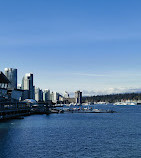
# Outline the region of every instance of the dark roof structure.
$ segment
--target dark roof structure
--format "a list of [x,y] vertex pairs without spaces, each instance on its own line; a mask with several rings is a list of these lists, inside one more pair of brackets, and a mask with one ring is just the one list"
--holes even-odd
[[0,83],[2,83],[6,84],[10,83],[10,82],[6,76],[4,75],[2,71],[0,71]]

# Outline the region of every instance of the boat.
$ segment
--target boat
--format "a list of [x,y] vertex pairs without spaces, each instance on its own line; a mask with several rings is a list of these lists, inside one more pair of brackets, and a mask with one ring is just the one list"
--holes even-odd
[[114,103],[114,105],[137,105],[137,103],[135,102],[118,102]]
[[60,113],[64,113],[64,110],[58,109],[50,109],[50,113],[58,113],[56,114]]
[[115,113],[115,111],[111,110],[98,109],[93,109],[94,113]]
[[80,109],[76,108],[71,109],[67,110],[67,112],[76,113],[114,113],[116,112],[112,110],[98,109],[90,109],[86,108],[88,109],[84,108],[82,109],[78,108]]

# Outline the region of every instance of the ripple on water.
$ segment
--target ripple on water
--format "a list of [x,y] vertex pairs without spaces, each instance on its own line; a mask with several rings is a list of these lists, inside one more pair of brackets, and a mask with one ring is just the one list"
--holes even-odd
[[141,126],[140,122],[141,118],[141,107],[138,107],[138,110],[128,107],[128,113],[125,107],[116,107],[116,111],[120,111],[120,113],[112,114],[60,114],[56,115],[56,114],[48,116],[44,115],[35,115],[27,117],[23,120],[14,120],[5,122],[0,124],[0,158],[57,158],[64,158],[68,157],[72,158],[137,158],[141,157]]

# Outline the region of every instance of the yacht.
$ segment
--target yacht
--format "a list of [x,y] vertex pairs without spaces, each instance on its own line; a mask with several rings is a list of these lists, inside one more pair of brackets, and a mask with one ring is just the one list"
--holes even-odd
[[118,102],[114,103],[114,105],[137,105],[137,103],[135,102]]

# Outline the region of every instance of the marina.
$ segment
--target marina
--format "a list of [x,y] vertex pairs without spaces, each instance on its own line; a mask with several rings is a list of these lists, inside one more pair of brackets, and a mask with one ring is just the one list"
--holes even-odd
[[88,105],[88,107],[83,107],[83,106],[80,108],[65,108],[67,109],[63,108],[64,112],[77,113],[115,113],[115,111],[111,110],[100,109],[96,109],[91,107],[91,109]]
[[127,101],[125,102],[117,102],[113,104],[116,105],[128,105],[132,106],[137,105],[137,102],[133,102]]

